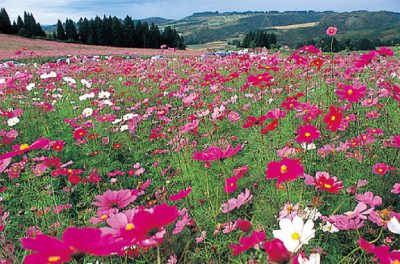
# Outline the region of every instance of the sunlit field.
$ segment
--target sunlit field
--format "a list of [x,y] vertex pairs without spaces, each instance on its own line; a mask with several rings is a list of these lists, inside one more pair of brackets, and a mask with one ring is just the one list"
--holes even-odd
[[[400,135],[400,61],[396,50],[386,48],[360,53],[323,53],[313,46],[305,46],[297,50],[257,50],[243,51],[224,57],[170,50],[139,50],[89,47],[64,49],[51,42],[46,50],[21,43],[1,50],[0,80],[0,263],[320,263],[399,263],[400,206],[398,196],[400,192],[399,165]],[[41,61],[43,57],[65,58]],[[24,59],[23,63],[6,61]]]

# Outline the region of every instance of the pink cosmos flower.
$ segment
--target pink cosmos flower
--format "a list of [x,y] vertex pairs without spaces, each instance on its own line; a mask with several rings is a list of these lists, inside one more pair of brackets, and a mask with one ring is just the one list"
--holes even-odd
[[216,160],[223,159],[234,156],[235,155],[243,148],[243,145],[239,144],[234,148],[230,147],[232,146],[230,145],[224,150],[220,148],[216,147],[210,147],[206,150],[204,150],[201,152],[194,152],[192,159],[207,162]]
[[395,183],[392,188],[391,192],[395,194],[399,194],[400,192],[400,183]]
[[260,231],[260,232],[255,231],[249,236],[240,238],[239,243],[241,244],[237,245],[234,245],[232,244],[228,246],[233,249],[233,255],[237,255],[248,250],[266,239],[266,236],[264,231]]
[[277,183],[279,184],[286,181],[291,181],[295,180],[299,177],[301,177],[304,173],[304,168],[301,163],[299,159],[293,159],[285,158],[280,161],[273,161],[268,164],[266,173],[265,174],[267,179],[277,178]]
[[42,149],[47,147],[51,141],[49,139],[43,138],[38,138],[38,139],[31,144],[32,145],[25,144],[17,145],[13,146],[13,151],[11,152],[5,153],[1,155],[0,156],[0,160],[11,158],[15,156],[20,155],[27,152],[31,150],[38,149]]
[[226,178],[224,188],[224,192],[229,193],[230,193],[234,192],[237,188],[237,182],[238,178],[234,176],[233,176],[229,178]]
[[357,102],[362,98],[365,96],[366,87],[365,86],[358,88],[354,88],[353,86],[347,85],[341,85],[338,90],[335,91],[335,94],[339,96],[339,100],[348,100],[349,103]]
[[180,132],[183,133],[188,133],[192,131],[197,132],[197,129],[199,124],[199,120],[196,119],[194,120],[190,123],[185,124],[184,126],[180,127]]
[[238,113],[234,111],[233,111],[229,113],[228,116],[228,120],[233,123],[235,123],[240,120],[240,116],[239,113]]
[[94,197],[98,200],[97,202],[93,202],[90,204],[97,206],[99,211],[102,211],[114,208],[116,207],[120,209],[125,207],[131,203],[131,202],[135,201],[137,197],[132,195],[130,190],[125,189],[125,190],[114,191],[108,190],[102,195],[98,195]]
[[333,26],[331,26],[326,29],[326,34],[329,36],[335,36],[337,33],[337,28]]
[[382,204],[382,198],[378,196],[373,196],[375,195],[371,192],[367,192],[363,194],[356,194],[355,198],[356,198],[357,201],[362,202],[372,207],[374,207],[378,206]]
[[176,194],[169,197],[169,200],[173,201],[177,201],[183,199],[189,195],[189,194],[192,190],[192,188],[190,187],[186,188],[188,189],[182,190]]
[[251,200],[253,196],[250,193],[249,188],[248,190],[246,187],[245,192],[240,193],[237,198],[232,198],[228,200],[228,202],[223,204],[221,209],[222,213],[227,213],[235,209],[237,209],[239,208],[250,201]]
[[285,263],[290,259],[291,255],[291,254],[286,248],[284,244],[280,239],[276,238],[272,239],[263,243],[263,247],[264,249],[268,255],[268,262],[279,263]]
[[299,125],[297,132],[298,136],[296,138],[297,142],[302,143],[308,143],[308,144],[312,143],[314,139],[316,139],[320,138],[320,132],[315,126],[307,124],[308,125],[300,126]]
[[381,162],[382,163],[377,163],[373,166],[373,170],[374,174],[380,175],[381,176],[385,175],[388,171],[393,170],[394,170],[394,168],[385,163]]

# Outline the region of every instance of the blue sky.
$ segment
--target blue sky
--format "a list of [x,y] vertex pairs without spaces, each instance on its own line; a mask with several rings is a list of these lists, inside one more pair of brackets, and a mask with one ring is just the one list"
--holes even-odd
[[176,19],[182,18],[195,12],[210,11],[220,11],[275,10],[281,11],[294,10],[312,10],[321,11],[325,10],[342,11],[367,10],[371,11],[384,10],[395,11],[400,12],[400,0],[284,0],[286,1],[277,0],[174,0],[87,0],[1,0],[0,7],[5,7],[9,15],[12,20],[16,19],[18,14],[22,14],[25,10],[33,13],[36,20],[42,24],[55,24],[58,19],[65,20],[67,17],[77,21],[81,17],[93,17],[97,15],[102,16],[105,14],[124,18],[127,14],[136,19],[159,16],[167,18]]

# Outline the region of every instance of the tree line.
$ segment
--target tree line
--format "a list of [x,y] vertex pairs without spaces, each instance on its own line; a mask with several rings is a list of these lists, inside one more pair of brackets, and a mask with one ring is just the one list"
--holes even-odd
[[46,37],[45,33],[42,29],[41,25],[35,21],[35,19],[31,13],[24,12],[24,20],[19,15],[16,22],[15,20],[12,25],[10,20],[5,8],[0,8],[0,32],[6,34],[17,34],[24,37]]
[[256,31],[247,33],[241,43],[239,42],[236,43],[237,46],[243,48],[248,48],[265,47],[269,49],[270,49],[272,45],[276,45],[277,41],[277,36],[273,33],[269,34],[262,30],[258,30]]
[[57,27],[56,39],[63,41],[75,42],[79,42],[84,44],[123,47],[150,48],[158,48],[162,45],[185,50],[186,46],[184,40],[175,29],[168,26],[161,32],[159,28],[153,22],[149,27],[148,23],[139,21],[135,23],[130,16],[126,16],[122,23],[119,18],[110,16],[101,18],[97,16],[93,19],[82,18],[75,24],[71,19],[67,19],[64,26],[59,19]]
[[187,48],[184,40],[176,30],[168,26],[164,28],[162,32],[154,23],[148,26],[148,23],[139,21],[135,22],[130,16],[126,16],[124,20],[121,20],[116,17],[105,17],[101,18],[97,16],[93,19],[82,18],[76,23],[70,19],[66,19],[64,24],[58,19],[56,32],[48,36],[42,29],[41,25],[36,22],[32,14],[24,12],[24,19],[18,16],[17,21],[12,24],[5,8],[1,8],[0,13],[0,33],[9,34],[17,34],[24,37],[41,37],[60,41],[81,43],[91,45],[98,45],[122,47],[149,48],[159,48],[163,45],[173,48],[183,49]]

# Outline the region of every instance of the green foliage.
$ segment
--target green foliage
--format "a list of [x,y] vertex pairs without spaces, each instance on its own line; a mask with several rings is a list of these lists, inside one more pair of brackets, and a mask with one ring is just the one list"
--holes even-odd
[[275,45],[277,42],[277,38],[275,34],[273,33],[269,34],[264,31],[260,30],[255,31],[257,32],[249,32],[245,37],[243,41],[239,46],[243,48],[251,48],[262,47],[271,48],[271,45]]
[[66,19],[65,28],[65,36],[67,40],[77,41],[79,40],[79,36],[75,27],[74,22],[70,19]]
[[13,32],[13,28],[12,26],[8,15],[5,9],[6,8],[1,8],[0,13],[0,32],[7,34],[11,34],[15,32]]

